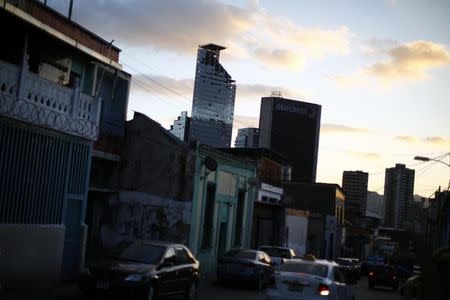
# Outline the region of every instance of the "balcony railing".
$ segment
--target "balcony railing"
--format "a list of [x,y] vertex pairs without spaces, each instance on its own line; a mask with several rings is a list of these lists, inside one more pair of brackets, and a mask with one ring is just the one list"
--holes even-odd
[[0,61],[0,115],[36,125],[53,129],[65,133],[78,136],[92,140],[96,140],[98,136],[98,129],[101,101],[85,94],[81,93],[77,83],[74,88],[70,88],[62,86],[37,75],[26,70],[2,61]]

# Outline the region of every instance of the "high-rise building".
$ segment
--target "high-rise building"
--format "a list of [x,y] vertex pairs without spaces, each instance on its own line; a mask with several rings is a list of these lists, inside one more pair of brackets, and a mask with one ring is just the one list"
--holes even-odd
[[384,196],[385,202],[385,226],[400,229],[404,227],[408,221],[407,210],[408,212],[408,203],[414,199],[414,180],[415,172],[413,169],[409,169],[403,164],[396,164],[395,167],[386,169],[385,178]]
[[235,147],[238,148],[257,148],[259,143],[259,129],[257,128],[249,127],[247,128],[242,128],[238,130],[238,134],[235,141]]
[[170,126],[170,128],[169,132],[170,132],[181,140],[187,143],[189,142],[189,135],[191,120],[191,118],[187,116],[187,111],[182,111],[180,116],[175,121],[174,119],[173,125]]
[[233,121],[236,87],[235,82],[219,62],[220,52],[226,48],[212,43],[207,45],[199,46],[197,56],[197,62],[194,89],[190,134],[190,140],[196,140],[203,144],[215,147],[227,148],[231,146],[232,125]]
[[368,173],[360,171],[344,171],[342,181],[342,187],[346,195],[345,208],[345,216],[360,215],[365,216],[367,207],[367,197],[368,177]]
[[268,148],[286,157],[289,161],[292,167],[292,175],[291,180],[295,182],[300,182],[313,183],[316,179],[316,175],[320,128],[321,109],[320,105],[277,97],[263,97],[261,101],[261,105],[259,127],[259,147]]

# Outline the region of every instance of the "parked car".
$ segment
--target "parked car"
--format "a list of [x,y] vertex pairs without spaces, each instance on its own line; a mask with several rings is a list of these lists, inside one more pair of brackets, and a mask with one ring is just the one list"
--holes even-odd
[[340,265],[342,271],[348,280],[355,282],[359,279],[359,267],[356,267],[354,263],[350,258],[336,258],[336,263]]
[[110,251],[107,257],[91,261],[87,264],[79,282],[80,289],[89,294],[99,291],[124,291],[128,293],[144,295],[144,299],[150,300],[162,295],[184,294],[186,299],[195,299],[200,276],[199,271],[199,262],[184,245],[150,241],[134,241],[122,243]]
[[354,271],[356,274],[358,281],[361,277],[361,263],[359,259],[355,258],[350,258],[350,260],[352,264],[354,267]]
[[258,249],[268,254],[275,265],[283,264],[286,260],[295,258],[297,256],[296,255],[293,249],[289,248],[272,246],[262,246]]
[[370,289],[377,285],[388,286],[392,287],[393,290],[397,290],[399,286],[399,278],[398,273],[395,267],[390,265],[384,265],[382,266],[373,266],[368,275],[368,288]]
[[220,284],[232,281],[245,281],[253,283],[258,290],[262,290],[272,277],[273,271],[273,263],[268,255],[262,251],[242,249],[232,249],[224,254],[219,260],[217,268],[217,279]]
[[337,263],[323,260],[312,260],[292,259],[276,267],[274,275],[273,285],[266,290],[266,300],[313,300],[317,299],[350,300],[354,300],[354,296],[352,288],[345,282],[345,278],[341,272],[340,267]]

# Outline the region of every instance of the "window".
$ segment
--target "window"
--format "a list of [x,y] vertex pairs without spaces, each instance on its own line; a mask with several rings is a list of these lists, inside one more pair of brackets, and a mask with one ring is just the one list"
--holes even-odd
[[235,231],[235,240],[234,244],[239,247],[242,243],[243,219],[244,212],[245,198],[245,190],[240,189],[238,193],[237,206],[236,214]]
[[181,248],[176,248],[175,250],[176,260],[177,264],[181,265],[184,264],[189,264],[193,263],[192,259],[191,258],[188,254],[185,249]]
[[215,202],[216,185],[212,183],[207,183],[205,203],[204,219],[203,230],[204,228],[201,246],[202,249],[211,248],[213,222]]
[[173,248],[170,248],[166,253],[164,257],[165,261],[167,259],[171,260],[169,259],[174,259],[175,255],[175,252]]

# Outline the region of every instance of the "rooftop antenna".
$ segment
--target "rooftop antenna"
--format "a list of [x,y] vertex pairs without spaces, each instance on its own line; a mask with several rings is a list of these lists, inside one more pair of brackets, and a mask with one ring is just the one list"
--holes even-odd
[[68,19],[71,20],[72,16],[73,2],[73,0],[70,0],[69,9],[68,15]]
[[282,98],[282,91],[271,91],[270,97]]

